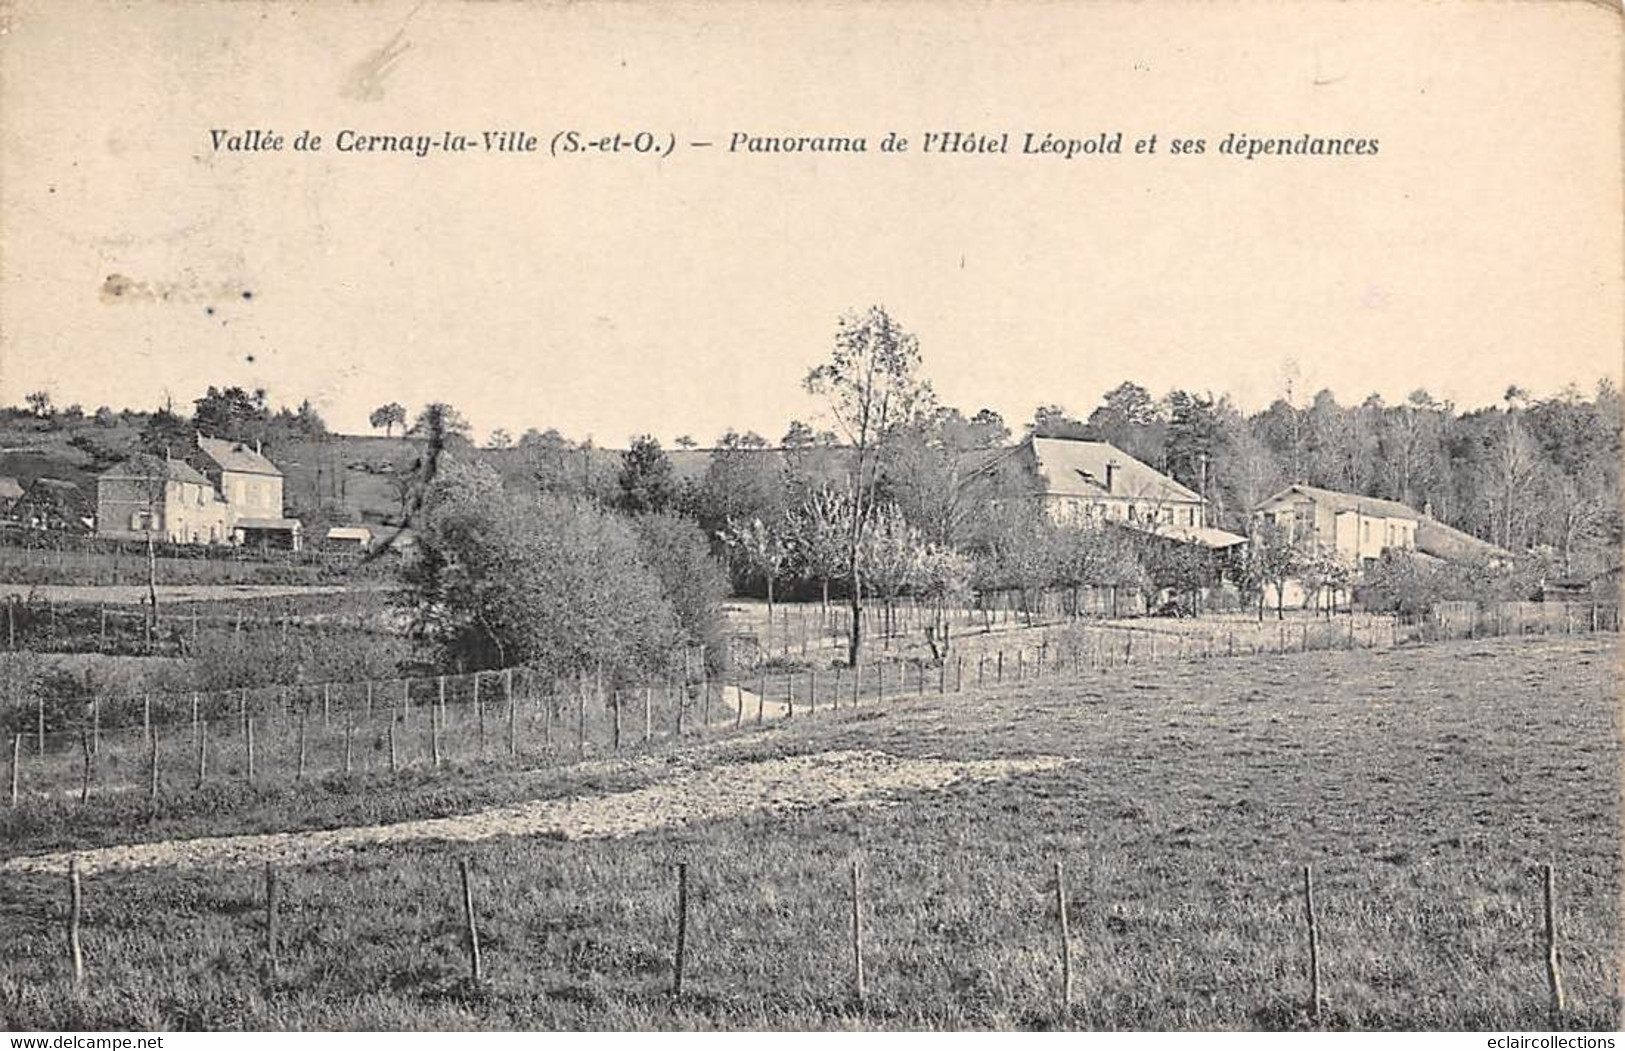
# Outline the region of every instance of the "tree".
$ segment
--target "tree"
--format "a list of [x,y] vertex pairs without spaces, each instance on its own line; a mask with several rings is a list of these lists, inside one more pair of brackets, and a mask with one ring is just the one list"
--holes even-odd
[[266,400],[266,393],[262,388],[250,392],[239,386],[219,388],[211,385],[203,396],[194,401],[193,425],[196,430],[210,437],[251,444],[268,438],[268,426],[271,416]]
[[629,448],[622,455],[622,462],[618,478],[620,490],[620,507],[632,514],[664,512],[672,503],[675,495],[673,464],[657,439],[650,435],[641,435],[633,438]]
[[969,595],[974,564],[968,555],[946,545],[927,543],[919,550],[916,569],[918,594],[930,605],[931,619],[925,628],[927,643],[935,660],[945,660],[950,648],[950,621],[948,610],[952,604],[963,601]]
[[491,431],[488,437],[487,447],[494,450],[505,450],[511,448],[514,444],[512,436],[508,430],[499,427]]
[[1302,554],[1290,534],[1272,521],[1263,518],[1256,525],[1244,570],[1245,581],[1258,595],[1258,620],[1263,621],[1264,591],[1267,586],[1275,589],[1277,619],[1284,619],[1284,588],[1287,581],[1298,573],[1302,564]]
[[931,400],[931,387],[919,377],[920,353],[916,337],[902,328],[883,307],[875,306],[861,314],[848,314],[839,319],[831,359],[808,372],[803,385],[809,393],[826,398],[832,416],[845,436],[852,457],[847,486],[853,515],[847,547],[851,616],[848,650],[848,662],[855,667],[861,655],[863,592],[863,571],[859,555],[875,512],[880,486],[886,472],[885,457],[897,429],[916,419]]
[[392,437],[393,427],[400,426],[404,428],[406,420],[406,408],[398,402],[391,402],[375,408],[369,417],[369,423],[374,429],[381,428],[385,429],[387,437]]
[[427,436],[432,433],[438,433],[446,445],[457,443],[466,444],[470,438],[471,426],[459,411],[446,402],[432,402],[422,409],[413,424],[409,433],[416,436]]
[[896,504],[887,504],[873,511],[870,527],[864,532],[859,557],[863,577],[882,598],[883,621],[886,637],[896,635],[896,600],[901,593],[915,582],[924,542],[920,532],[908,522]]
[[850,533],[851,505],[845,493],[827,487],[812,495],[789,519],[791,547],[802,571],[820,584],[823,616],[828,618],[830,581],[840,574],[845,566],[845,546]]
[[1130,382],[1125,382],[1104,394],[1101,404],[1088,416],[1088,438],[1109,443],[1146,463],[1159,467],[1165,464],[1166,421],[1157,403],[1145,388]]
[[54,411],[52,407],[52,394],[47,390],[42,389],[25,394],[25,401],[31,412],[38,418],[47,419],[54,415]]
[[790,557],[790,550],[786,540],[786,530],[779,525],[768,525],[759,517],[741,522],[731,522],[719,537],[727,547],[741,556],[748,569],[761,575],[766,585],[768,623],[770,633],[774,606],[775,582],[781,575]]
[[708,664],[715,669],[721,669],[726,626],[722,602],[728,583],[726,573],[713,556],[705,536],[693,521],[668,513],[643,514],[633,521],[642,560],[661,582],[663,592],[672,606],[683,644],[703,648]]
[[577,675],[601,667],[611,682],[645,681],[669,667],[671,654],[682,638],[678,616],[657,575],[644,561],[639,539],[629,522],[576,498],[509,492],[491,466],[448,463],[429,486],[423,501],[417,557],[405,566],[405,601],[414,633],[441,667],[488,668],[531,664],[550,677]]

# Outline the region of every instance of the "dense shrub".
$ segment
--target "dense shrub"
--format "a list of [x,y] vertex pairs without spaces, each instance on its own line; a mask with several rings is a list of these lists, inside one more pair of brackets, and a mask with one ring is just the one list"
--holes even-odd
[[527,663],[560,677],[601,668],[607,681],[643,679],[666,668],[683,640],[679,615],[663,590],[660,578],[645,562],[631,522],[574,497],[506,492],[497,473],[488,466],[447,464],[426,496],[416,557],[404,569],[405,600],[415,634],[441,666],[469,670]]

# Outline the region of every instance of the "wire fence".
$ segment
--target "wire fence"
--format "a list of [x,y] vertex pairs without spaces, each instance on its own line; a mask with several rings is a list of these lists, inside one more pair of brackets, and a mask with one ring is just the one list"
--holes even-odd
[[[264,685],[213,691],[99,694],[53,701],[11,693],[0,716],[9,750],[10,806],[145,791],[156,807],[167,794],[201,788],[212,780],[236,779],[261,787],[294,785],[315,778],[382,775],[489,761],[556,764],[664,746],[724,732],[741,732],[798,718],[838,717],[904,697],[941,696],[1029,681],[1078,679],[1138,665],[1231,659],[1333,650],[1368,650],[1456,637],[1445,633],[1412,636],[1400,619],[1302,618],[1292,622],[1185,623],[1180,633],[1079,621],[1055,631],[935,659],[879,656],[857,666],[756,663],[719,674],[697,671],[634,685],[606,683],[598,672],[551,678],[530,667],[388,680]],[[1473,620],[1475,636],[1618,632],[1618,616],[1520,618],[1493,612]],[[672,667],[701,668],[687,653]]]

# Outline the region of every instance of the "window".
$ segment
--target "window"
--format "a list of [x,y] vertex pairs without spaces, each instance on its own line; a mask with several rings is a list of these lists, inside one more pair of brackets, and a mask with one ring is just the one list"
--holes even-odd
[[1127,510],[1127,517],[1129,521],[1138,521],[1137,508],[1134,504],[1129,504]]
[[1361,521],[1362,533],[1362,542],[1370,542],[1370,521]]

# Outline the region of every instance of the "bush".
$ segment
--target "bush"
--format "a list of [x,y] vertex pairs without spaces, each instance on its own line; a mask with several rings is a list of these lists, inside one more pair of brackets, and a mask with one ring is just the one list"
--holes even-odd
[[406,601],[414,633],[441,667],[475,670],[526,663],[560,678],[601,668],[607,681],[643,681],[666,668],[682,639],[678,613],[663,592],[660,577],[644,562],[637,537],[627,519],[572,497],[506,493],[496,472],[487,465],[467,466],[446,464],[425,499],[417,556],[405,569]]
[[725,570],[711,554],[707,539],[696,522],[667,513],[644,515],[634,520],[641,558],[659,580],[665,597],[672,607],[683,644],[705,647],[707,664],[715,670],[721,667],[724,654],[725,632],[723,601],[728,592],[729,580]]

